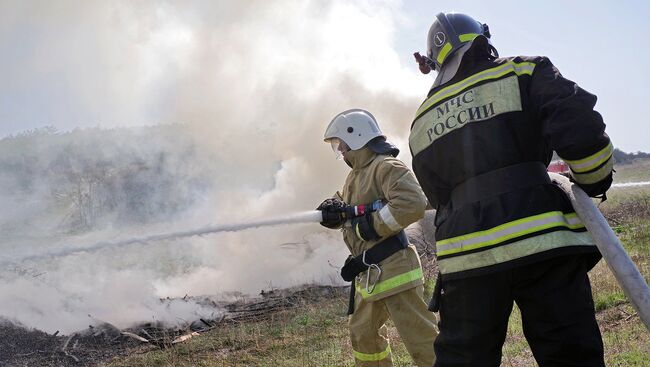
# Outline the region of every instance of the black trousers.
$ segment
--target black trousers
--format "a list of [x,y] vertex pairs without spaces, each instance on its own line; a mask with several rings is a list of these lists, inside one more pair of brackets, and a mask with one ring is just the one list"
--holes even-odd
[[602,338],[596,321],[592,294],[587,272],[593,265],[593,258],[589,259],[584,255],[566,255],[513,269],[492,274],[464,279],[444,281],[442,285],[443,292],[440,305],[439,335],[434,343],[436,358],[435,367],[468,366],[499,366],[509,318],[515,301],[521,311],[523,331],[539,366],[604,366]]

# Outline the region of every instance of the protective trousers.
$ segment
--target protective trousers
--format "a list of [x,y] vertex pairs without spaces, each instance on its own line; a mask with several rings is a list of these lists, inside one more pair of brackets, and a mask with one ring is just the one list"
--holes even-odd
[[443,281],[440,305],[440,334],[434,345],[437,360],[434,367],[463,366],[500,366],[503,345],[506,335],[509,317],[515,301],[521,311],[523,331],[539,366],[588,366],[593,367],[604,366],[602,338],[595,318],[595,311],[587,271],[595,264],[594,256],[578,255],[566,255],[509,270],[471,278]]
[[349,327],[356,366],[392,366],[391,353],[385,322],[390,318],[393,322],[415,364],[419,367],[432,367],[434,360],[433,342],[437,335],[435,327],[435,315],[428,310],[423,298],[423,286],[421,285],[382,299],[371,302],[364,301],[358,291],[355,297],[355,312],[349,316]]

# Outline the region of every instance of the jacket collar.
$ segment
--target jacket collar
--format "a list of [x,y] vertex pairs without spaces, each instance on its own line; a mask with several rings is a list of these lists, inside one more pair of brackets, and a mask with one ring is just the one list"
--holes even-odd
[[372,151],[369,147],[366,146],[362,148],[357,150],[352,150],[346,153],[346,157],[345,158],[347,162],[352,168],[354,170],[360,169],[370,164],[377,154]]

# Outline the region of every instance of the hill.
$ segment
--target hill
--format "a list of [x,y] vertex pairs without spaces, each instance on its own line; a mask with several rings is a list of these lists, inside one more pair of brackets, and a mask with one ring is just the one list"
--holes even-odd
[[212,187],[212,183],[206,171],[194,169],[195,165],[186,163],[202,161],[189,137],[185,135],[183,125],[160,125],[156,126],[130,129],[126,128],[105,130],[97,128],[60,132],[52,128],[37,129],[0,140],[0,202],[3,206],[17,208],[9,215],[0,215],[0,230],[4,236],[27,234],[33,235],[39,230],[46,234],[59,233],[78,233],[98,229],[108,224],[141,224],[172,219],[194,204],[195,200]]

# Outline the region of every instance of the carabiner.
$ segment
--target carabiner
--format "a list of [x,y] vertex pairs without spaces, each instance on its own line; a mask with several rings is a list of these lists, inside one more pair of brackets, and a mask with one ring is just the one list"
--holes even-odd
[[[374,290],[381,276],[382,271],[378,264],[368,264],[365,259],[366,253],[366,251],[364,251],[362,257],[362,261],[364,265],[368,266],[367,274],[366,279],[366,283],[365,287],[368,294],[371,294]],[[370,284],[371,272],[372,268],[377,270],[377,275],[372,283],[372,285],[370,288]]]

